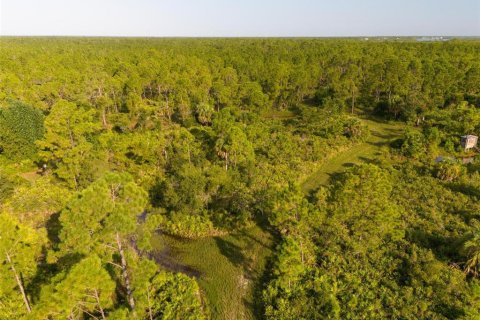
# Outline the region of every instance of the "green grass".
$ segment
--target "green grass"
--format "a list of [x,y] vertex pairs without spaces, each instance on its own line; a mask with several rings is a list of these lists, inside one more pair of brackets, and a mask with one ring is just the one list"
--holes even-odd
[[372,161],[380,155],[382,147],[388,145],[389,142],[396,138],[400,137],[405,127],[400,123],[371,120],[361,120],[368,125],[371,133],[370,137],[366,141],[338,154],[325,162],[320,169],[307,178],[302,184],[302,188],[306,193],[327,184],[331,176],[342,172],[347,168],[359,163]]
[[296,117],[295,113],[289,110],[268,110],[262,114],[262,117],[266,119],[286,120],[292,119]]
[[154,246],[167,269],[183,272],[198,277],[198,281],[212,319],[256,319],[260,309],[257,299],[261,284],[261,279],[264,274],[267,259],[271,253],[273,242],[272,234],[262,230],[258,225],[241,232],[222,237],[215,237],[192,240],[181,239],[165,235],[160,235],[155,239]]

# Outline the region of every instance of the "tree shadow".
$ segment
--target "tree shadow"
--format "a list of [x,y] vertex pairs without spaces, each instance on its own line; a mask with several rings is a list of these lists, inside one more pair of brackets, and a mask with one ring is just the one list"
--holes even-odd
[[329,179],[327,184],[331,184],[336,182],[340,180],[341,180],[344,175],[344,172],[332,172],[334,173],[329,173]]
[[62,226],[60,220],[59,221],[60,216],[60,212],[59,212],[52,214],[46,222],[45,227],[47,231],[47,236],[50,242],[51,243],[56,247],[60,243],[60,239],[59,237]]
[[356,164],[352,162],[347,162],[349,163],[344,163],[343,162],[342,167],[349,168],[354,167]]
[[427,232],[421,229],[415,228],[411,228],[406,230],[406,238],[410,241],[423,248],[432,251],[437,259],[443,262],[448,264],[452,261],[457,261],[461,260],[460,249],[464,241],[464,239],[460,237],[447,237],[437,234],[434,232]]
[[[361,156],[361,157],[358,158],[363,162],[361,163],[374,164],[379,164],[379,163],[378,159],[374,159]],[[374,154],[377,155],[379,154]]]
[[42,286],[46,285],[53,277],[63,271],[67,274],[70,268],[84,258],[84,255],[79,253],[69,253],[58,257],[54,263],[47,263],[47,256],[50,255],[58,256],[58,245],[60,242],[60,237],[59,237],[62,227],[60,220],[60,213],[58,212],[51,215],[44,225],[47,231],[47,238],[52,245],[51,248],[43,247],[42,250],[42,258],[38,265],[36,273],[26,288],[31,296],[33,301],[39,299]]
[[237,267],[241,267],[244,270],[248,270],[252,262],[251,259],[247,258],[242,252],[242,248],[230,241],[223,239],[219,237],[215,237],[216,244],[219,249],[221,254],[227,258],[231,263]]
[[[264,268],[262,273],[258,275],[258,279],[254,282],[253,291],[253,303],[251,303],[245,299],[243,301],[245,305],[253,311],[254,316],[258,319],[263,319],[263,315],[265,314],[265,306],[263,302],[263,292],[267,287],[268,283],[274,278],[272,271],[274,268],[275,260],[276,256],[272,254],[274,252],[272,247],[272,252],[266,260]],[[279,243],[275,242],[275,246]]]
[[[242,302],[253,318],[259,319],[264,312],[264,307],[262,301],[262,293],[271,277],[272,263],[274,247],[277,245],[281,238],[276,229],[271,226],[266,216],[259,212],[254,216],[256,224],[264,234],[261,236],[250,232],[246,229],[240,230],[229,236],[233,241],[218,237],[215,240],[220,252],[235,266],[241,268],[243,275],[251,284],[249,290],[251,290],[252,296],[242,298]],[[257,256],[254,260],[248,257],[242,252],[247,252],[254,250],[254,246],[259,246],[268,251],[262,253],[263,259]],[[235,240],[242,240],[241,245],[236,245]]]
[[39,264],[35,275],[32,279],[28,285],[26,289],[32,298],[33,302],[37,301],[40,297],[41,290],[43,286],[49,283],[53,277],[61,272],[65,272],[66,275],[71,267],[72,267],[84,258],[84,255],[79,253],[73,253],[62,256],[54,263],[49,264],[46,260],[47,254],[47,249],[42,247],[42,253],[43,259]]
[[453,182],[454,183],[449,183],[445,184],[445,186],[454,192],[462,193],[463,194],[471,197],[475,197],[477,200],[480,199],[480,191],[479,189],[465,183]]

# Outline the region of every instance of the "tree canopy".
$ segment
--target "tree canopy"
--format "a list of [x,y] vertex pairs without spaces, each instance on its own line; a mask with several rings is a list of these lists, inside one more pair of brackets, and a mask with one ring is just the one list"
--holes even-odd
[[[180,242],[210,239],[234,270],[244,270],[233,279],[237,293],[253,295],[241,302],[261,319],[474,319],[480,318],[480,241],[479,228],[480,170],[477,147],[466,150],[461,143],[461,135],[480,135],[480,42],[474,39],[422,42],[409,39],[187,39],[25,38],[0,38],[0,292],[0,319],[203,319],[228,317],[214,307],[216,302],[228,305],[227,297],[205,291],[206,276],[191,266],[176,262],[175,257],[182,255],[166,243],[159,243],[162,235]],[[255,226],[271,236],[275,250],[246,232]],[[241,248],[225,240],[226,235],[248,240],[252,258],[247,258]],[[269,252],[265,270],[253,270],[254,264]],[[210,267],[208,246],[196,253]],[[219,283],[227,275],[218,270]],[[341,170],[329,168],[333,160]]]

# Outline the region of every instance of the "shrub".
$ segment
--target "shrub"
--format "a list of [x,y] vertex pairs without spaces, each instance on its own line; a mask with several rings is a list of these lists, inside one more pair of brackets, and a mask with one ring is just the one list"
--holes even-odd
[[10,159],[22,159],[31,157],[38,151],[34,141],[41,139],[43,135],[43,116],[40,110],[30,106],[17,102],[11,104],[6,108],[0,110],[0,151]]

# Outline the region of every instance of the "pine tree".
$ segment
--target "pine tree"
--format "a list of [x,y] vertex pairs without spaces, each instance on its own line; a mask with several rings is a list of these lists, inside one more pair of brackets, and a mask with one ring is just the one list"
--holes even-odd
[[[133,309],[135,305],[126,254],[130,238],[135,233],[137,225],[137,218],[145,209],[147,202],[147,194],[143,189],[136,185],[130,175],[117,173],[108,173],[92,184],[69,203],[66,209],[62,211],[60,218],[62,229],[60,236],[62,241],[61,246],[63,252],[76,252],[87,255],[91,252],[96,252],[109,262],[120,267],[129,307]],[[118,255],[119,263],[114,262],[114,255]]]
[[24,314],[31,313],[32,309],[31,300],[27,291],[27,286],[35,275],[37,270],[37,263],[41,256],[43,246],[46,242],[46,234],[41,230],[37,231],[22,224],[13,217],[5,213],[0,213],[0,318],[5,319],[17,319]]

